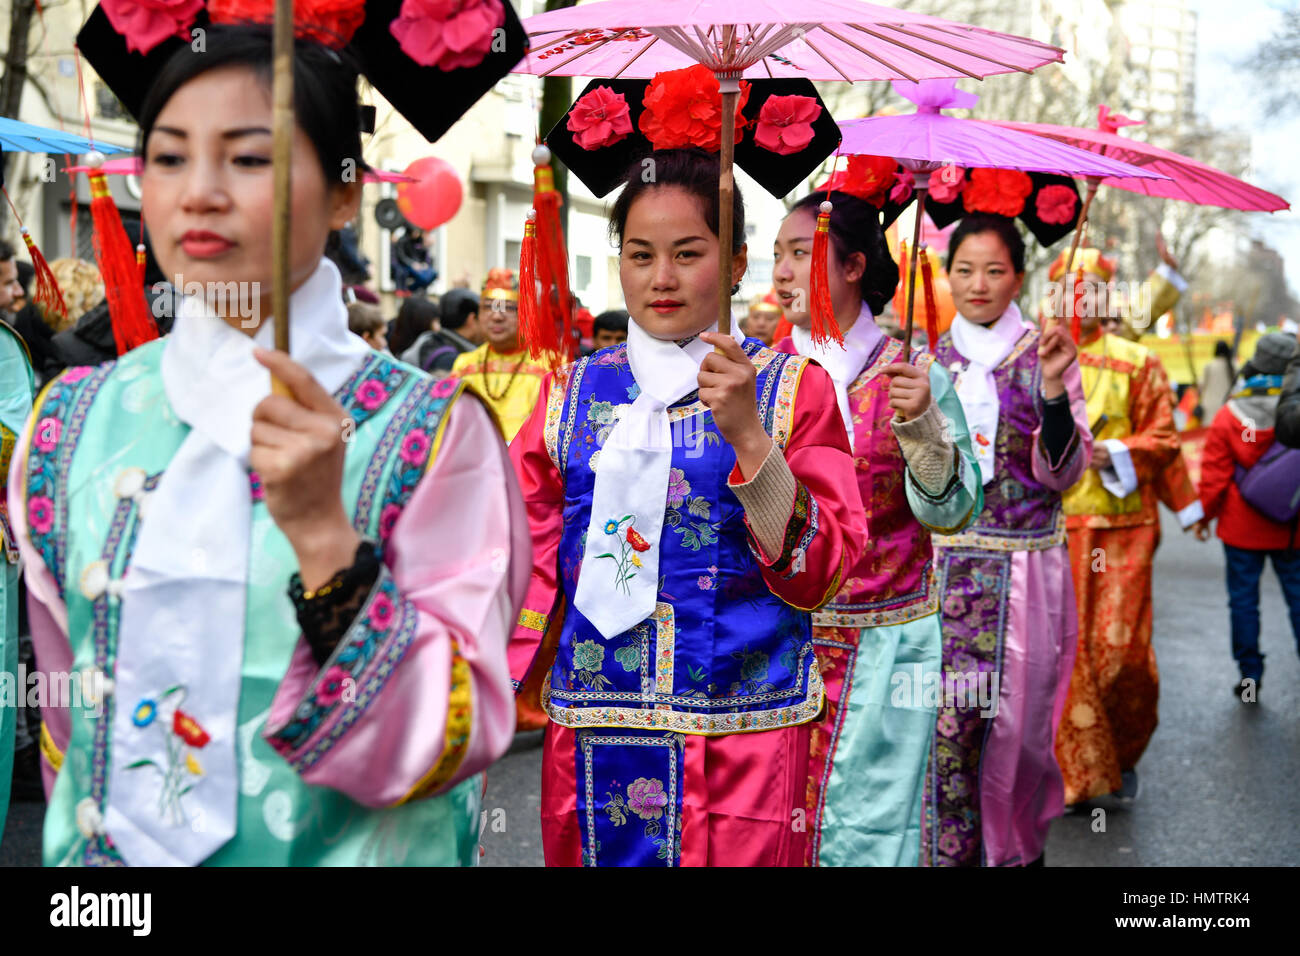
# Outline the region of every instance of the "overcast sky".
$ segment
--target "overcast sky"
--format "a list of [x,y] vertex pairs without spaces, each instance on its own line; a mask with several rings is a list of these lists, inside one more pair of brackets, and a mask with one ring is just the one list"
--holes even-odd
[[1300,146],[1300,112],[1282,122],[1267,116],[1261,106],[1259,88],[1239,63],[1251,57],[1258,44],[1277,30],[1281,19],[1278,11],[1298,0],[1190,0],[1199,17],[1199,41],[1197,61],[1197,110],[1215,126],[1242,128],[1251,135],[1253,172],[1248,178],[1256,185],[1279,194],[1292,203],[1293,211],[1250,214],[1258,233],[1285,256],[1287,277],[1293,292],[1300,294],[1300,216],[1293,207],[1300,206],[1300,164],[1295,159]]

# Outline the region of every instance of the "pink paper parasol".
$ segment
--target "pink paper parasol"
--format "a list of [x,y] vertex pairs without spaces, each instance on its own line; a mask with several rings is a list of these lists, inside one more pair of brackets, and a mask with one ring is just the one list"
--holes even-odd
[[978,95],[956,89],[954,80],[934,79],[915,84],[895,81],[894,90],[919,106],[915,113],[841,121],[841,153],[891,156],[913,173],[917,200],[916,220],[910,254],[904,335],[904,361],[908,359],[913,325],[916,266],[920,249],[919,234],[931,172],[948,165],[970,168],[999,168],[1087,177],[1117,177],[1139,181],[1164,178],[1162,173],[1131,166],[1117,160],[1047,138],[942,114],[943,108],[970,108],[978,101]]
[[[721,87],[720,211],[719,236],[725,249],[731,242],[735,108],[740,79],[796,77],[812,80],[913,80],[965,76],[976,78],[1016,71],[1025,72],[1062,59],[1063,51],[1049,44],[910,12],[851,0],[804,0],[792,14],[790,4],[769,0],[666,0],[648,5],[640,0],[606,0],[533,16],[523,23],[533,49],[514,71],[540,75],[652,78],[656,73],[702,64],[715,72]],[[729,331],[730,264],[724,255],[719,262],[720,330]]]
[[1043,124],[1030,124],[1005,121],[983,121],[985,125],[1021,131],[1071,145],[1164,174],[1165,180],[1153,180],[1130,177],[1089,177],[1084,209],[1067,258],[1067,272],[1073,270],[1075,257],[1090,206],[1098,188],[1102,184],[1145,195],[1246,211],[1277,211],[1291,208],[1286,200],[1203,163],[1177,153],[1118,135],[1121,126],[1142,124],[1112,112],[1104,104],[1098,107],[1098,129]]

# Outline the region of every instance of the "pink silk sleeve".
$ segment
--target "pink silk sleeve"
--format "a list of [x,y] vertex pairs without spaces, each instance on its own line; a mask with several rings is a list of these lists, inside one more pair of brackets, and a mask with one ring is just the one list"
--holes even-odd
[[[800,610],[814,611],[832,598],[840,589],[845,573],[855,564],[867,543],[868,531],[860,491],[847,438],[831,378],[820,366],[810,361],[802,373],[794,399],[791,433],[785,448],[785,458],[797,486],[790,504],[781,553],[766,555],[751,530],[750,541],[769,589],[788,604]],[[732,471],[728,482],[734,486],[743,481],[738,465]]]
[[521,485],[532,542],[532,572],[527,594],[510,645],[510,672],[516,688],[530,699],[540,688],[540,677],[550,664],[543,653],[544,638],[554,614],[559,594],[558,569],[558,549],[564,526],[564,490],[561,476],[550,456],[545,439],[548,398],[555,389],[562,394],[567,388],[567,377],[562,373],[547,376],[542,386],[538,403],[510,446],[510,455]]
[[1089,423],[1080,369],[1077,360],[1066,369],[1063,378],[1075,427],[1075,433],[1058,462],[1051,463],[1041,441],[1041,424],[1033,433],[1032,473],[1036,481],[1054,491],[1063,492],[1079,481],[1091,460],[1093,437]]
[[300,722],[305,710],[337,695],[332,665],[318,666],[304,640],[299,640],[289,670],[277,690],[264,736],[308,783],[337,789],[365,806],[382,807],[434,795],[488,766],[508,749],[514,729],[514,704],[508,675],[506,645],[527,581],[530,552],[522,503],[506,450],[487,411],[475,396],[464,394],[451,409],[439,452],[393,528],[378,581],[340,646],[368,638],[379,640],[374,656],[348,699],[305,733]]
[[[27,454],[33,420],[29,420],[14,448],[8,479],[9,520],[19,549],[27,591],[29,627],[33,641],[37,671],[46,676],[45,686],[53,686],[47,675],[71,673],[73,664],[71,647],[67,639],[67,611],[53,576],[46,567],[39,552],[30,541],[25,500]],[[66,706],[56,706],[52,700],[40,708],[42,724],[54,749],[52,754],[44,738],[40,747],[42,779],[47,799],[52,792],[58,768],[51,760],[60,764],[70,736],[70,712]]]

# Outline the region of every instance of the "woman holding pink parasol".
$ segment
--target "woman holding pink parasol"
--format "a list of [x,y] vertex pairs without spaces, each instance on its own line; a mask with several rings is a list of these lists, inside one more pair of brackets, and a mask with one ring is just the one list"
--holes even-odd
[[[814,640],[828,695],[828,709],[812,727],[812,760],[809,773],[810,863],[824,865],[918,865],[920,854],[922,791],[937,711],[924,692],[940,676],[942,641],[930,535],[960,531],[982,509],[983,495],[965,418],[946,369],[918,350],[905,365],[900,342],[886,336],[874,322],[898,283],[898,271],[881,232],[880,207],[894,182],[849,176],[842,187],[856,192],[818,191],[798,202],[784,221],[775,241],[774,284],[795,333],[775,348],[815,358],[832,376],[855,458],[858,485],[872,541],[831,602],[813,614]],[[814,238],[820,203],[828,199],[831,205],[826,277],[837,326],[844,331],[844,346],[814,344],[809,332]]]
[[[504,642],[527,577],[518,487],[489,414],[473,397],[373,351],[348,331],[338,272],[323,255],[328,233],[356,215],[360,184],[345,174],[363,168],[356,63],[384,63],[376,84],[449,85],[467,106],[515,61],[489,53],[490,29],[463,66],[406,57],[390,27],[396,4],[299,4],[292,28],[291,190],[282,194],[272,183],[270,4],[214,2],[102,6],[82,32],[80,47],[141,123],[143,219],[162,268],[201,290],[184,298],[173,332],[96,368],[70,368],[44,390],[16,453],[9,491],[32,599],[32,627],[40,668],[82,674],[85,707],[46,710],[41,744],[49,793],[44,852],[48,864],[105,865],[473,864],[478,858],[479,771],[505,750],[513,727]],[[234,285],[256,296],[271,289],[271,216],[276,197],[293,212],[286,293],[293,333],[289,354],[269,351],[273,321],[263,297],[251,321],[241,321],[227,292]],[[449,99],[417,110],[410,118],[428,136],[455,118]],[[493,1],[486,12],[506,26],[516,57],[522,40],[508,8]],[[410,28],[438,35],[445,24],[428,22]],[[202,52],[182,39],[201,27]],[[270,371],[286,389],[272,395]]]
[[[628,343],[599,351],[553,374],[534,413],[510,448],[523,483],[535,549],[534,578],[511,649],[511,672],[526,697],[537,695],[549,718],[543,762],[542,829],[548,865],[803,865],[808,831],[791,823],[808,780],[808,724],[822,709],[823,694],[807,613],[831,597],[864,544],[865,529],[830,377],[805,359],[768,350],[757,340],[717,333],[719,259],[737,283],[747,265],[745,244],[719,242],[718,159],[698,149],[650,149],[633,158],[610,220],[620,251],[620,277],[630,318]],[[717,84],[708,73],[657,77],[643,97],[616,87],[589,89],[547,143],[598,195],[611,189],[599,154],[632,134],[628,103],[652,114],[639,124],[652,148],[663,133],[659,103],[700,100],[675,133],[717,148]],[[594,93],[619,121],[605,130],[578,118]],[[737,190],[731,213],[743,236],[744,205]],[[805,166],[806,160],[793,148],[771,160]]]

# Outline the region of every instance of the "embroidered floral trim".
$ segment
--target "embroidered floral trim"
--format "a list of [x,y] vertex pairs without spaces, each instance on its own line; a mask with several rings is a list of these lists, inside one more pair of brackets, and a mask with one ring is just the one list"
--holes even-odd
[[999,551],[1045,551],[1066,544],[1066,524],[1064,514],[1058,510],[1053,527],[1017,530],[1000,528],[996,533],[980,530],[973,530],[946,536],[937,536],[931,541],[936,550],[968,549],[972,548]]
[[787,523],[781,552],[769,565],[769,569],[778,574],[786,571],[795,560],[795,554],[810,523],[810,514],[815,507],[815,503],[805,485],[801,481],[797,486],[791,515]]
[[[831,627],[860,628],[905,624],[935,614],[939,609],[939,594],[933,586],[931,571],[928,566],[925,575],[928,585],[921,591],[890,600],[892,607],[872,610],[853,610],[865,605],[843,605],[829,604],[813,614],[812,620],[815,627]],[[899,606],[901,600],[909,602]]]
[[276,728],[268,726],[262,733],[268,743],[300,773],[310,768],[333,747],[368,708],[409,648],[417,630],[418,614],[413,604],[401,596],[387,567],[381,567],[380,576],[359,615],[298,703],[288,720]]

